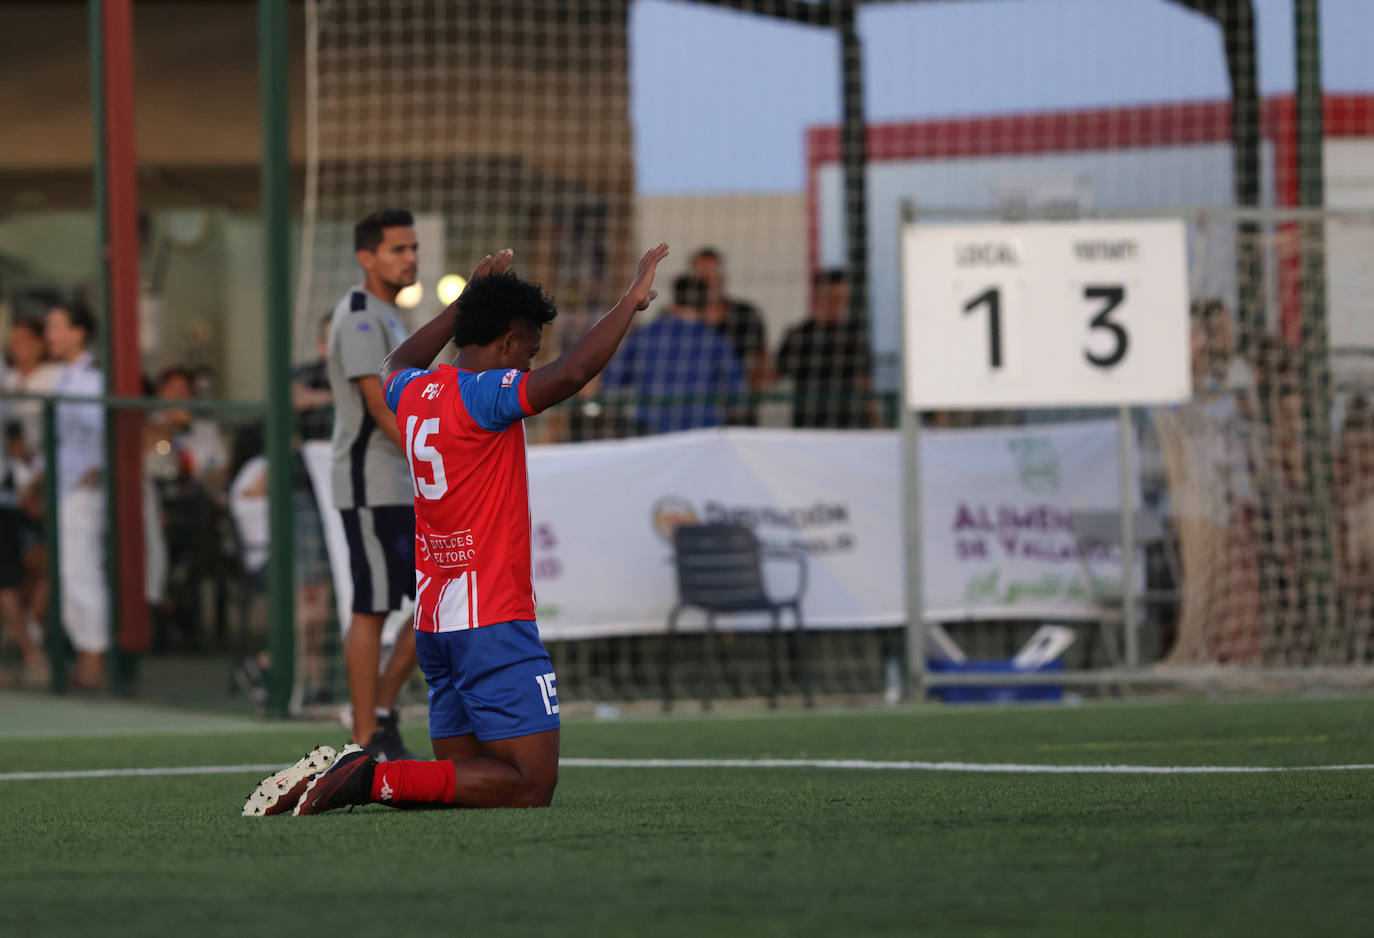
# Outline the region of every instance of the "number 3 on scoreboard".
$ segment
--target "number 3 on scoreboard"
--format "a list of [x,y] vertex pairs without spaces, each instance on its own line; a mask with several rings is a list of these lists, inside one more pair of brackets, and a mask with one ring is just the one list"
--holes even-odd
[[1124,327],[1110,318],[1113,312],[1121,305],[1125,298],[1125,288],[1121,285],[1089,285],[1084,287],[1083,293],[1085,300],[1099,300],[1105,303],[1091,320],[1089,328],[1093,330],[1107,330],[1112,334],[1114,344],[1110,352],[1104,355],[1099,355],[1090,350],[1084,349],[1084,357],[1091,364],[1099,368],[1107,369],[1119,364],[1126,356],[1129,345],[1129,335]]
[[[442,455],[428,443],[428,438],[439,431],[439,417],[432,417],[422,420],[416,415],[409,415],[406,424],[406,450],[416,494],[428,500],[440,500],[448,489]],[[428,464],[433,480],[424,480],[416,469],[420,462]]]
[[[1112,319],[1112,314],[1125,302],[1126,290],[1122,284],[1088,285],[1083,288],[1083,298],[1087,301],[1100,301],[1102,305],[1088,323],[1089,331],[1104,330],[1111,334],[1113,344],[1109,352],[1100,354],[1090,349],[1084,348],[1084,359],[1097,368],[1108,369],[1120,364],[1126,357],[1130,343],[1129,333],[1122,324]],[[1001,288],[993,285],[968,300],[963,307],[964,314],[975,313],[981,306],[988,309],[988,335],[989,343],[988,362],[990,370],[996,371],[1004,367]]]

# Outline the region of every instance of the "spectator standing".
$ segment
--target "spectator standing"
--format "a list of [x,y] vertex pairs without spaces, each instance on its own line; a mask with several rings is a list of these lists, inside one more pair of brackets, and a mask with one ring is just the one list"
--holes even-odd
[[[324,523],[318,509],[315,488],[301,458],[298,454],[293,461],[293,514],[296,534],[297,620],[306,641],[306,702],[320,702],[330,699],[321,652],[326,625],[329,619],[332,584],[325,543]],[[292,371],[291,393],[298,434],[303,442],[330,439],[334,399],[329,379],[328,358],[330,331],[333,311],[319,319],[313,360],[295,366]]]
[[[23,517],[19,507],[19,486],[14,468],[22,461],[22,438],[10,435],[12,402],[0,400],[0,425],[6,428],[5,446],[0,447],[0,623],[14,640],[22,655],[24,683],[31,686],[41,685],[48,677],[46,660],[30,633],[25,619],[20,589],[23,584]],[[8,381],[8,371],[0,361],[0,380]]]
[[730,342],[743,369],[751,392],[762,391],[767,380],[766,332],[762,317],[755,305],[727,295],[725,281],[725,266],[722,254],[714,247],[702,247],[691,258],[691,274],[706,284],[706,297],[703,309],[704,321]]
[[1369,631],[1374,625],[1374,407],[1366,397],[1356,394],[1348,403],[1336,446],[1334,471],[1337,539],[1337,581],[1341,589],[1344,606],[1360,628]]
[[[104,656],[110,645],[108,597],[105,570],[105,499],[102,480],[104,459],[104,416],[101,404],[65,403],[57,405],[57,467],[46,467],[57,476],[61,598],[63,625],[78,657],[70,682],[78,688],[95,689],[105,686]],[[45,337],[50,357],[62,367],[53,392],[59,395],[100,396],[103,392],[103,377],[88,348],[95,335],[95,321],[86,307],[73,303],[52,308],[45,318]]]
[[[1190,306],[1190,349],[1194,397],[1189,403],[1152,412],[1168,483],[1168,503],[1182,562],[1182,599],[1175,638],[1166,660],[1174,665],[1204,661],[1254,661],[1260,653],[1261,618],[1290,616],[1293,579],[1282,532],[1288,529],[1294,504],[1289,481],[1281,468],[1291,447],[1264,432],[1253,397],[1254,373],[1249,364],[1235,353],[1230,311],[1220,298],[1199,298]],[[1283,381],[1288,367],[1264,335],[1252,345],[1270,380]],[[1277,600],[1265,605],[1260,602],[1261,583],[1273,591]],[[1280,436],[1291,442],[1293,426],[1286,423]]]
[[[48,592],[47,559],[43,544],[42,496],[35,483],[42,466],[43,442],[43,404],[39,401],[12,401],[5,428],[10,467],[19,500],[23,582],[24,617],[29,634],[39,632],[46,610]],[[56,385],[61,369],[49,359],[44,338],[44,325],[42,319],[22,319],[12,325],[6,348],[9,366],[0,385],[7,391],[34,394],[50,394]]]
[[292,369],[291,384],[292,409],[296,412],[298,432],[303,440],[330,439],[330,410],[334,403],[327,367],[330,328],[333,317],[333,312],[323,315],[319,322],[315,347],[316,357],[311,361],[297,365]]
[[[49,360],[43,334],[43,323],[32,319],[18,320],[12,325],[6,348],[9,367],[2,382],[5,391],[35,394],[50,394],[55,388],[61,369]],[[8,419],[18,423],[21,429],[26,463],[33,466],[42,454],[42,403],[38,401],[15,401],[10,404]]]
[[[301,660],[307,691],[304,703],[322,702],[326,694],[324,659],[321,653],[331,598],[327,566],[324,562],[318,514],[311,503],[315,499],[310,490],[293,489],[293,512],[297,519],[297,548],[295,552],[296,622],[304,641],[301,645]],[[237,537],[242,570],[256,589],[265,590],[270,553],[268,492],[268,464],[265,456],[257,455],[244,462],[230,484],[227,497],[228,508]],[[271,656],[265,651],[239,661],[234,678],[260,703],[266,700],[266,674],[271,668]],[[312,542],[302,540],[299,520],[303,510],[308,510],[317,525]]]
[[[1219,298],[1204,298],[1192,302],[1190,309],[1190,350],[1196,418],[1206,424],[1208,450],[1204,455],[1213,478],[1211,511],[1219,524],[1228,524],[1238,506],[1253,504],[1255,450],[1259,445],[1253,434],[1257,403],[1253,400],[1254,376],[1249,363],[1235,353],[1229,308]],[[1273,357],[1267,350],[1271,344],[1263,337],[1255,344],[1258,357],[1267,361]]]
[[[154,608],[154,648],[169,650],[172,631],[180,632],[183,645],[190,650],[200,649],[204,636],[202,584],[212,576],[218,558],[205,532],[214,529],[228,475],[229,451],[218,424],[185,409],[172,407],[153,412],[145,427],[152,446],[145,456],[145,503],[147,599]],[[163,370],[153,384],[152,394],[163,401],[189,401],[198,396],[196,376],[189,369],[174,365]]]
[[635,414],[643,432],[658,433],[724,425],[731,397],[737,407],[746,390],[745,375],[730,343],[703,320],[707,285],[692,275],[681,275],[675,280],[673,302],[664,315],[630,335],[603,374],[604,389],[629,388],[641,399]]
[[870,402],[864,399],[871,386],[869,349],[864,331],[849,316],[850,292],[845,272],[833,269],[818,272],[813,279],[812,312],[810,318],[786,332],[778,355],[777,371],[793,382],[795,396],[793,427],[850,428],[867,426],[872,420]]
[[1246,408],[1248,395],[1253,392],[1254,370],[1244,357],[1237,354],[1231,310],[1221,298],[1209,297],[1196,300],[1190,306],[1190,333],[1195,395],[1213,399],[1235,394],[1242,410]]
[[[227,482],[229,456],[223,435],[215,422],[180,408],[168,408],[154,413],[151,420],[170,445],[176,460],[178,474],[197,481],[208,491],[220,491]],[[174,365],[163,370],[155,382],[154,395],[162,401],[189,401],[196,397],[195,378],[191,370]]]

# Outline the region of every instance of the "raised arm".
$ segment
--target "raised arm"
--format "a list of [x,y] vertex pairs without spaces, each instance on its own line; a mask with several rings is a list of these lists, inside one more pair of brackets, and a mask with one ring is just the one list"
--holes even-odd
[[[391,351],[383,363],[382,376],[388,378],[397,371],[407,368],[427,369],[453,337],[454,325],[458,310],[457,299]],[[504,272],[513,260],[513,251],[507,247],[493,256],[488,254],[476,267],[469,282],[485,275]]]
[[530,406],[538,412],[575,395],[596,377],[611,359],[628,331],[635,314],[647,308],[658,294],[652,288],[657,266],[668,254],[668,245],[662,242],[645,254],[639,263],[635,278],[621,300],[597,322],[560,357],[548,365],[530,372],[526,379],[525,392]]
[[365,408],[372,417],[381,433],[387,437],[400,451],[405,452],[405,446],[394,416],[386,401],[385,392],[380,378],[374,375],[367,375],[353,380],[363,400]]

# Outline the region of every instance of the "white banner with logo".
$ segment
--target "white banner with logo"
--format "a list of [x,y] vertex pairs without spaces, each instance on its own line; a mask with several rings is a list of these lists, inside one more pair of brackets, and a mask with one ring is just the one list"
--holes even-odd
[[[1003,618],[1076,619],[1098,615],[1089,597],[1085,564],[1071,526],[1073,512],[1120,512],[1119,435],[1115,420],[1067,424],[926,432],[921,438],[923,578],[925,618],[936,621]],[[1087,550],[1087,564],[1094,578],[1119,584],[1121,577],[1120,549],[1100,546]]]
[[[697,431],[625,441],[530,448],[529,468],[534,527],[534,558],[541,630],[546,637],[561,638],[661,631],[677,595],[671,545],[671,530],[682,522],[738,521],[752,527],[765,547],[801,548],[809,563],[803,613],[807,625],[831,627],[893,624],[903,619],[902,517],[897,507],[898,462],[895,435],[889,432],[809,432],[734,429]],[[780,560],[767,563],[768,584],[779,595],[789,595],[797,583],[796,564]],[[767,624],[767,617],[729,616],[730,627]],[[684,616],[683,628],[693,628],[704,620],[699,612]]]
[[[900,437],[893,431],[799,431],[734,428],[672,434],[631,440],[530,447],[528,462],[533,520],[532,545],[541,633],[549,640],[660,632],[677,597],[670,534],[679,523],[730,521],[750,525],[765,546],[802,550],[808,561],[803,613],[807,627],[843,628],[901,624],[906,619]],[[1033,427],[926,431],[921,438],[925,607],[928,620],[1014,617],[1068,619],[1092,614],[1069,517],[1074,510],[1118,510],[1117,424],[1107,421]],[[771,591],[785,597],[797,587],[796,563],[771,559],[764,568]],[[340,529],[327,526],[326,536],[336,577],[347,575],[347,549]],[[1120,578],[1119,556],[1103,554],[1092,559],[1095,576]],[[330,505],[323,454],[311,475],[322,505]],[[766,627],[767,616],[728,616],[725,628]],[[704,619],[699,613],[687,613],[681,627],[698,628]]]

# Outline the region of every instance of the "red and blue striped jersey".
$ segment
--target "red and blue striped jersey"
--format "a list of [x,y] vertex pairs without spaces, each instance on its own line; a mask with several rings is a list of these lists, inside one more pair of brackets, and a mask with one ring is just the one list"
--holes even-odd
[[396,415],[410,467],[416,518],[416,629],[441,633],[536,617],[530,542],[531,526],[523,419],[535,413],[526,396],[527,373],[516,369],[473,372],[446,365],[430,371],[412,368],[398,371],[386,381],[386,401]]

